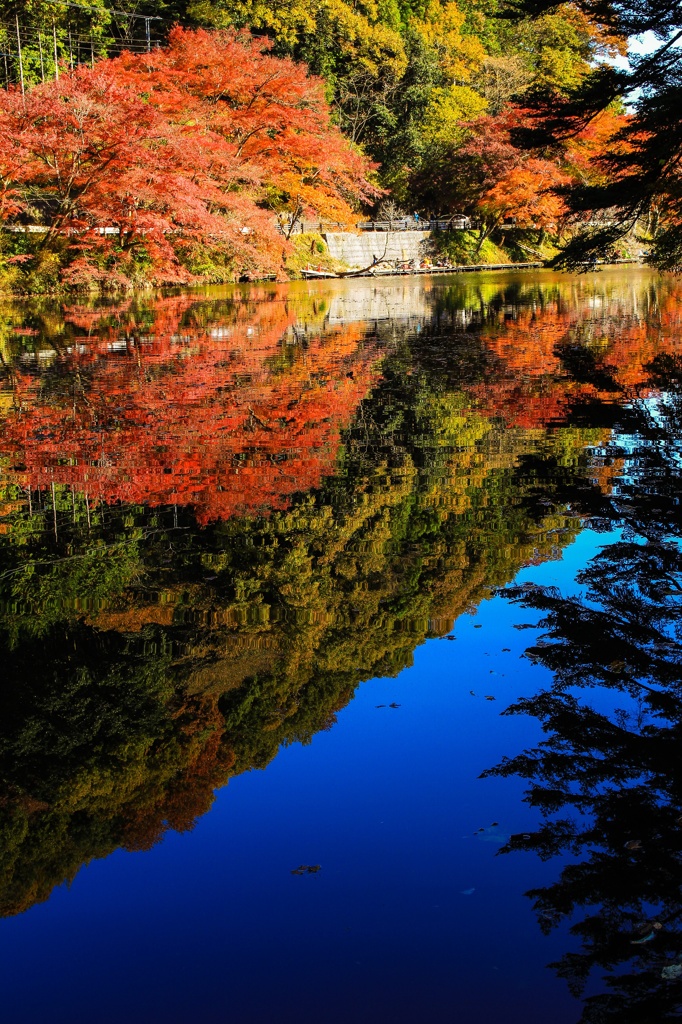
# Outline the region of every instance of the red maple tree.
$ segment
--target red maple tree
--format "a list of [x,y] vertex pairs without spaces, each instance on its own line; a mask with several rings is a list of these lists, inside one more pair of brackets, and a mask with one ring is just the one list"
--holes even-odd
[[24,98],[17,89],[0,90],[0,218],[24,224],[37,223],[48,228],[39,245],[48,247],[57,236],[66,241],[73,255],[63,277],[71,284],[127,281],[135,267],[145,265],[148,277],[160,283],[189,281],[192,275],[185,265],[198,248],[231,263],[236,274],[279,273],[289,245],[278,230],[277,213],[292,226],[305,212],[345,222],[352,218],[352,205],[378,193],[367,177],[372,165],[349,145],[331,121],[321,82],[309,76],[305,66],[270,55],[268,42],[233,32],[192,31],[173,29],[168,46],[141,56],[128,54],[75,70],[29,90]]

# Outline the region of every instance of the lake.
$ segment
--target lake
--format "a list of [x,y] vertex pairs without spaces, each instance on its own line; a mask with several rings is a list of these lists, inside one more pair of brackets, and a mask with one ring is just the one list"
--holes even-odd
[[509,1024],[661,1024],[682,1014],[682,547],[682,282],[639,268],[572,276],[538,272],[254,285],[62,304],[46,299],[0,304],[0,645],[0,942],[3,1016],[14,1024],[271,1024],[449,1024],[476,1020]]

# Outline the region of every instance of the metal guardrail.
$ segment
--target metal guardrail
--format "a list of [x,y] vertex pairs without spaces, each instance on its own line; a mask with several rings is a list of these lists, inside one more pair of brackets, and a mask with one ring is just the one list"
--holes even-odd
[[[42,225],[3,225],[3,229],[16,234],[45,234],[49,232],[50,227]],[[101,235],[119,235],[120,229],[116,227],[97,227],[92,230]],[[74,229],[67,229],[67,234],[74,234],[79,233]]]
[[407,218],[385,221],[374,221],[360,222],[355,226],[362,231],[378,231],[382,232],[391,231],[424,231],[437,229],[442,230],[452,229],[457,230],[467,230],[474,226],[472,219],[468,217],[462,216],[445,219],[424,220],[426,219]]
[[[458,230],[466,230],[480,226],[478,219],[462,215],[457,215],[450,218],[441,218],[431,219],[408,217],[389,220],[357,222],[353,227],[360,232],[391,232],[445,230],[451,229]],[[349,225],[330,221],[304,220],[297,223],[291,234],[311,232],[330,233],[349,233]],[[280,225],[280,230],[285,233],[284,227]]]

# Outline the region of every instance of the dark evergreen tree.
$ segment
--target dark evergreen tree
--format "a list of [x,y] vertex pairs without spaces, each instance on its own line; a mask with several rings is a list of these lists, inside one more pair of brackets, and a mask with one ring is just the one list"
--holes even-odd
[[[624,44],[629,38],[648,33],[655,44],[648,53],[629,55],[629,66],[600,62],[567,97],[537,91],[533,103],[538,116],[533,129],[523,131],[525,145],[553,145],[571,137],[613,103],[625,103],[632,114],[600,162],[601,180],[596,184],[575,183],[567,191],[570,208],[586,225],[565,248],[559,261],[566,267],[612,255],[619,240],[635,228],[651,240],[647,260],[661,269],[676,270],[682,268],[682,180],[680,173],[682,142],[682,6],[673,0],[643,3],[636,0],[577,0],[576,7],[599,25],[604,33],[619,37]],[[512,18],[540,17],[557,8],[550,0],[510,0],[507,13]]]

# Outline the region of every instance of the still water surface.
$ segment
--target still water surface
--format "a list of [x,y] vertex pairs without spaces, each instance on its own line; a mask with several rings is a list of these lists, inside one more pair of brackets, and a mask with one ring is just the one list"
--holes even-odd
[[547,273],[257,286],[63,307],[44,301],[0,308],[0,644],[0,1003],[4,1019],[19,1024],[188,1024],[468,1022],[654,1024],[679,1018],[682,1005],[682,703],[682,554],[679,547],[682,420],[682,284],[637,269],[572,277]]

